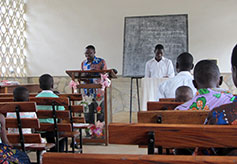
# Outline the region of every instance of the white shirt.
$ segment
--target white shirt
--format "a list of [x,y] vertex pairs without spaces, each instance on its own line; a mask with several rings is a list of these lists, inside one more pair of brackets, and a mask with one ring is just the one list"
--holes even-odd
[[161,98],[175,98],[175,92],[178,87],[183,86],[188,86],[192,89],[194,96],[196,92],[197,91],[193,84],[192,79],[193,81],[193,77],[190,72],[186,71],[181,71],[174,77],[160,84],[160,86],[158,88],[158,99]]
[[155,58],[150,59],[152,60],[147,61],[145,69],[145,77],[148,78],[162,78],[166,77],[166,76],[170,78],[173,77],[174,77],[175,73],[174,75],[174,70],[173,66],[172,61],[166,58],[162,57],[162,58],[158,63]]

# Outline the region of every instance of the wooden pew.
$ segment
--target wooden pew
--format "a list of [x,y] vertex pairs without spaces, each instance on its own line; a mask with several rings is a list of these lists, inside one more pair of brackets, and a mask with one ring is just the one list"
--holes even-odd
[[154,123],[173,124],[203,124],[208,114],[208,111],[193,111],[189,110],[187,111],[171,110],[167,110],[165,111],[142,111],[138,112],[138,123]]
[[119,164],[208,164],[236,164],[237,158],[237,157],[233,156],[181,156],[159,155],[139,155],[117,154],[85,154],[53,153],[45,153],[43,156],[43,164],[53,164],[57,163],[64,164],[74,164],[78,163],[83,164],[112,164],[110,163]]
[[18,134],[13,133],[9,133],[8,132],[7,137],[10,143],[14,146],[21,149],[25,152],[27,150],[36,151],[37,153],[37,163],[40,163],[40,157],[41,151],[50,149],[51,148],[55,146],[54,144],[50,143],[41,143],[41,138],[40,134],[36,133],[28,134],[23,134],[22,128],[30,128],[35,129],[40,128],[40,124],[38,118],[21,118],[20,116],[20,112],[35,112],[37,111],[35,102],[7,102],[5,103],[0,103],[0,113],[5,114],[8,112],[12,112],[16,113],[16,118],[6,118],[6,128],[16,128],[20,131],[19,132]]
[[[192,148],[199,147],[208,148],[212,147],[219,148],[237,148],[237,142],[236,138],[237,132],[237,126],[219,125],[198,125],[176,124],[155,124],[141,123],[133,124],[113,123],[109,125],[109,144],[118,144],[141,145],[148,145],[148,153],[150,154],[154,153],[154,147],[173,148]],[[162,153],[162,149],[158,149],[160,150],[160,154]]]
[[147,111],[162,110],[173,110],[178,106],[184,103],[182,102],[158,102],[151,101],[147,102]]
[[[57,111],[57,107],[59,106],[63,106],[66,108],[70,107],[69,106],[69,102],[68,98],[64,97],[59,98],[43,97],[33,97],[35,98],[30,98],[30,101],[36,102],[37,105],[41,105],[50,106],[52,107],[52,110],[38,110],[37,115],[38,118],[51,118],[54,120],[54,124],[46,123],[41,123],[40,125],[40,129],[37,130],[40,131],[52,131],[55,133],[56,143],[56,150],[59,151],[59,143],[60,137],[66,137],[66,138],[70,137],[72,138],[72,142],[74,142],[74,138],[79,136],[81,134],[78,132],[73,131],[73,128],[70,122],[69,123],[70,117],[70,112],[69,110],[61,111]],[[58,123],[57,120],[58,119],[66,120],[67,122]],[[66,143],[66,151],[68,151],[68,143]],[[75,148],[73,144],[72,151],[75,152]],[[61,133],[59,137],[59,132]]]

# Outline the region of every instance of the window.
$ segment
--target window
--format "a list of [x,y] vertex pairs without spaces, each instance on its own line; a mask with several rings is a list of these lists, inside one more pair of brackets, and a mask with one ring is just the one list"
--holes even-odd
[[24,17],[25,9],[24,11],[25,4],[24,0],[0,0],[0,76],[3,77],[25,77],[26,75],[26,65],[25,46],[26,42],[25,31],[25,21]]

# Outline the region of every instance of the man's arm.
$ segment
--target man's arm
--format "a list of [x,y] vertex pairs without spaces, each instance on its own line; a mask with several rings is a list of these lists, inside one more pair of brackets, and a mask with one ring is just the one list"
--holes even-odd
[[171,61],[172,60],[169,60],[168,65],[167,69],[168,67],[167,73],[167,75],[170,79],[171,78],[175,76],[173,65]]
[[157,97],[158,95],[157,100],[159,100],[161,98],[165,98],[165,92],[164,94],[165,90],[165,83],[161,83],[158,87],[158,90]]
[[81,70],[84,70],[83,67],[84,62],[82,62],[81,65]]
[[5,119],[5,118],[1,113],[0,115],[0,122],[1,126],[0,131],[0,136],[2,140],[3,143],[9,145],[9,142],[6,135]]
[[107,70],[107,65],[105,61],[106,60],[102,60],[102,70]]
[[151,77],[149,69],[149,65],[147,61],[145,68],[145,78],[147,78]]

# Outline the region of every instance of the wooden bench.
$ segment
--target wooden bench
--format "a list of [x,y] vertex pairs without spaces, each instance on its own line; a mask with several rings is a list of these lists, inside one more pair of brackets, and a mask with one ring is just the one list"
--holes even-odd
[[55,146],[53,143],[41,143],[41,138],[40,134],[36,133],[28,134],[23,134],[22,128],[30,128],[35,129],[40,128],[40,124],[38,118],[21,118],[20,115],[21,112],[37,112],[36,106],[35,102],[7,102],[5,103],[0,103],[0,113],[5,114],[8,112],[12,112],[16,113],[16,118],[6,118],[6,128],[16,128],[20,131],[19,132],[18,134],[13,133],[9,133],[8,132],[7,137],[9,141],[13,146],[21,149],[25,152],[27,150],[36,151],[37,153],[37,163],[40,163],[40,155],[43,150],[47,150]]
[[147,111],[162,110],[173,110],[178,106],[184,103],[182,102],[158,102],[151,101],[147,102]]
[[118,144],[141,145],[148,145],[148,154],[154,154],[154,147],[160,147],[159,152],[162,155],[162,148],[193,148],[198,147],[209,148],[213,147],[218,148],[237,148],[237,142],[236,138],[237,134],[237,126],[219,125],[204,125],[170,124],[155,124],[141,123],[133,124],[117,123],[113,123],[109,125],[109,144]]
[[109,164],[113,163],[118,164],[208,164],[236,164],[237,158],[237,157],[231,156],[181,156],[159,155],[139,155],[117,154],[82,154],[50,153],[45,153],[43,156],[43,164],[53,164],[57,163],[66,164],[74,164],[78,163],[83,164]]
[[71,117],[70,122],[72,125],[73,129],[79,129],[80,135],[79,141],[78,139],[76,139],[77,143],[79,142],[80,146],[80,150],[82,154],[83,151],[82,146],[83,144],[82,129],[85,129],[89,127],[89,124],[85,124],[85,120],[83,116],[82,118],[83,110],[83,106],[81,105],[74,105],[78,102],[82,100],[82,95],[80,94],[60,94],[60,97],[67,97],[69,99],[69,103],[70,119]]
[[[59,151],[59,141],[60,137],[65,137],[66,139],[66,152],[68,152],[68,145],[67,138],[70,137],[72,138],[72,142],[74,143],[74,138],[79,136],[81,134],[80,133],[73,131],[73,127],[69,121],[70,121],[70,111],[67,110],[63,111],[57,111],[57,107],[59,106],[63,106],[68,108],[69,104],[69,102],[68,98],[62,98],[40,97],[33,97],[35,98],[30,98],[30,101],[36,102],[37,105],[51,106],[52,108],[52,110],[38,110],[37,115],[38,118],[43,119],[47,118],[51,118],[54,120],[54,124],[46,123],[41,123],[40,125],[40,129],[37,130],[40,131],[53,131],[55,135],[56,141],[56,150]],[[63,121],[60,123],[57,122],[57,119],[66,120],[66,122]],[[73,143],[72,150],[74,152],[75,152],[75,148]],[[59,133],[60,131],[60,135],[59,137]]]
[[154,123],[173,124],[203,124],[209,112],[207,111],[193,111],[189,110],[187,111],[171,110],[167,110],[165,111],[142,111],[138,112],[137,117],[138,115],[138,123]]

